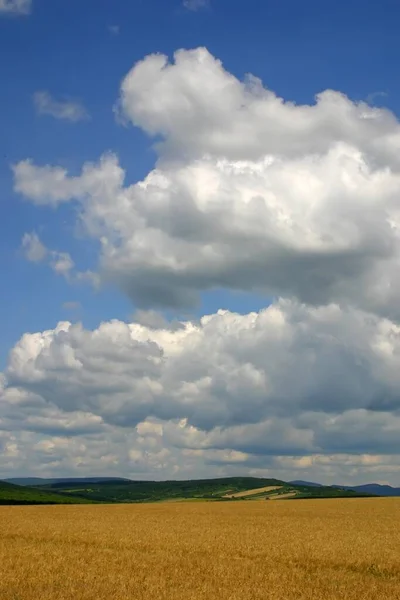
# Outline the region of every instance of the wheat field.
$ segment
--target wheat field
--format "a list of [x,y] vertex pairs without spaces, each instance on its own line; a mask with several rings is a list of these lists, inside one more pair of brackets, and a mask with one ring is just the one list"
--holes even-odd
[[217,503],[165,503],[141,505],[9,507],[0,507],[0,600],[243,600],[258,599],[295,600],[314,599],[385,600],[400,599],[400,499],[336,499],[278,502],[252,501]]

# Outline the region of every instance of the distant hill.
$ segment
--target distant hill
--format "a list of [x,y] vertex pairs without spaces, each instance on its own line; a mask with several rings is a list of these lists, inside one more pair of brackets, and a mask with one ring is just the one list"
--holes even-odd
[[113,480],[93,482],[78,482],[72,483],[60,482],[40,487],[44,490],[60,491],[87,499],[110,503],[141,502],[153,502],[177,500],[182,501],[207,500],[211,501],[253,500],[267,498],[273,500],[282,499],[311,498],[363,497],[371,494],[325,486],[296,485],[275,479],[243,477],[181,481],[145,481]]
[[0,505],[51,504],[87,504],[91,500],[71,495],[65,495],[56,493],[56,492],[20,486],[4,481],[0,481]]
[[251,489],[269,486],[284,485],[282,481],[274,479],[261,479],[249,477],[237,477],[235,478],[227,478],[183,481],[125,481],[121,480],[115,481],[111,480],[98,482],[86,482],[85,486],[83,482],[74,483],[60,482],[40,487],[44,490],[62,491],[103,502],[150,502],[167,500],[202,499],[224,500],[224,495],[241,492]]
[[302,480],[296,480],[288,482],[289,484],[301,486],[316,487],[323,487],[323,485],[318,483],[304,481]]
[[274,479],[247,477],[240,477],[179,481],[135,481],[119,478],[56,478],[48,480],[37,478],[15,478],[11,481],[23,481],[25,485],[17,485],[8,481],[0,482],[0,504],[51,504],[94,503],[133,503],[175,501],[248,501],[264,499],[273,500],[287,500],[325,498],[345,498],[366,497],[375,495],[371,489],[357,489],[328,486],[300,481],[290,482]]
[[18,477],[16,478],[11,478],[5,479],[6,482],[22,486],[38,486],[54,484],[68,482],[66,483],[94,482],[94,483],[106,481],[129,481],[128,479],[116,477],[91,477],[85,478],[81,477],[75,478],[53,478],[23,477]]
[[[372,494],[373,495],[385,497],[394,496],[400,496],[400,488],[393,487],[389,485],[384,485],[373,483],[367,484],[353,486],[337,485],[329,486],[333,488],[352,491],[360,493]],[[295,480],[288,483],[295,485],[303,485],[311,487],[325,487],[319,483],[310,482],[299,480]]]
[[365,493],[372,494],[380,496],[389,497],[393,497],[400,496],[400,488],[396,488],[388,485],[382,485],[374,483],[355,486],[339,486],[335,485],[331,487],[355,491]]

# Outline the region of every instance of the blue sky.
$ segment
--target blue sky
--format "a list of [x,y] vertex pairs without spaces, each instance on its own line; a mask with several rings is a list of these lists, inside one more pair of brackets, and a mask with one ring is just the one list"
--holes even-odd
[[[0,0],[0,146],[0,265],[2,276],[0,307],[0,396],[4,392],[4,416],[0,409],[0,445],[5,444],[11,458],[3,472],[76,474],[83,464],[95,474],[105,472],[96,460],[100,438],[109,450],[110,466],[118,453],[118,474],[146,473],[151,478],[165,458],[168,476],[175,475],[174,462],[201,475],[246,472],[261,474],[286,470],[289,477],[353,480],[372,479],[378,464],[388,481],[396,478],[395,428],[400,431],[400,401],[397,396],[399,299],[400,229],[397,210],[400,139],[399,2],[348,2],[223,0]],[[39,457],[34,465],[24,458],[26,444],[35,444]],[[165,358],[165,371],[153,375],[154,352]],[[167,433],[142,452],[150,435],[159,436],[161,422]],[[84,329],[63,327],[54,329],[59,321],[82,322]],[[85,462],[75,441],[80,435],[87,446]],[[80,170],[90,162],[96,165],[86,179]],[[85,388],[97,368],[96,389]],[[16,397],[24,408],[17,426]],[[160,326],[164,317],[175,320],[171,328]],[[216,313],[221,309],[240,313],[242,317]],[[168,56],[169,65],[161,65],[156,55]],[[118,173],[124,173],[124,185],[114,184]],[[250,72],[265,86],[246,80]],[[178,323],[191,318],[193,330]],[[205,314],[213,316],[199,326],[198,319]],[[98,288],[90,283],[98,276],[103,284]],[[105,189],[95,188],[99,177]],[[97,383],[107,373],[103,388]]]
[[[396,74],[400,56],[397,34],[400,10],[396,2],[369,3],[353,0],[345,3],[297,2],[261,2],[257,0],[213,0],[208,7],[194,11],[186,10],[178,0],[69,0],[34,0],[32,15],[0,19],[0,55],[8,58],[0,63],[2,90],[0,101],[0,122],[2,153],[0,172],[1,197],[0,242],[3,291],[1,298],[1,361],[4,365],[9,348],[23,332],[53,327],[58,320],[74,317],[62,308],[63,302],[76,301],[82,304],[81,318],[91,328],[101,320],[114,317],[126,319],[133,310],[131,304],[113,290],[94,294],[83,286],[70,287],[63,279],[42,266],[37,267],[25,262],[18,251],[23,234],[33,229],[42,231],[42,236],[49,247],[60,247],[74,255],[78,252],[81,268],[94,267],[96,254],[69,234],[73,226],[69,208],[61,212],[34,209],[14,193],[10,164],[31,156],[39,164],[59,164],[77,172],[84,161],[97,159],[107,148],[117,153],[132,183],[144,176],[154,163],[151,140],[138,129],[117,125],[112,108],[117,98],[120,81],[135,62],[156,51],[171,56],[176,49],[204,46],[223,61],[225,68],[241,78],[250,71],[262,79],[265,85],[284,97],[300,103],[312,101],[315,94],[326,88],[338,89],[358,101],[378,92],[373,101],[396,110],[400,101],[400,82]],[[38,90],[47,90],[55,97],[79,98],[92,116],[89,121],[73,123],[35,114],[32,96]],[[265,300],[214,292],[204,295],[202,310],[208,312],[219,308],[219,304],[238,310],[258,309]],[[119,26],[119,34],[110,33],[111,26]]]

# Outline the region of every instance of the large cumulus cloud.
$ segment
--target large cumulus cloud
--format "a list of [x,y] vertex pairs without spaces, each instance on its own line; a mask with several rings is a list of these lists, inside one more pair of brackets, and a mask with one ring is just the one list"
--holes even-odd
[[341,309],[337,304],[316,309],[293,301],[282,300],[257,313],[244,315],[223,311],[202,318],[199,323],[183,322],[173,329],[114,321],[104,323],[91,332],[68,322],[60,323],[54,330],[24,335],[12,350],[2,386],[1,413],[3,428],[72,437],[121,434],[126,437],[136,433],[126,455],[143,460],[143,439],[157,455],[179,451],[215,464],[232,464],[257,468],[271,461],[272,457],[353,454],[392,455],[396,451],[400,425],[400,328],[393,322],[351,309]]
[[199,324],[186,322],[177,330],[159,329],[116,321],[102,323],[95,331],[84,330],[80,324],[61,323],[53,330],[25,335],[12,350],[5,376],[10,389],[21,389],[66,411],[84,410],[98,414],[108,422],[132,426],[149,416],[165,419],[187,418],[191,425],[206,429],[254,423],[270,418],[293,418],[308,410],[336,415],[350,409],[367,409],[371,411],[396,411],[400,408],[399,377],[400,328],[392,322],[350,309],[344,310],[336,305],[316,309],[283,299],[261,312],[242,315],[224,311],[201,318]]
[[117,285],[140,307],[186,307],[195,305],[202,290],[221,289],[264,292],[267,296],[293,296],[315,305],[337,302],[354,305],[398,320],[400,287],[397,275],[400,262],[398,197],[400,189],[400,127],[396,118],[388,111],[353,102],[339,92],[327,91],[318,96],[315,105],[299,106],[284,101],[251,77],[242,82],[223,70],[223,66],[204,49],[176,52],[174,64],[161,55],[149,56],[133,68],[121,85],[120,113],[158,139],[159,162],[144,180],[130,186],[124,184],[125,171],[114,154],[105,154],[99,162],[84,165],[80,176],[70,176],[61,166],[36,166],[29,158],[14,166],[16,190],[38,205],[53,205],[74,200],[80,204],[80,219],[88,236],[100,242],[99,267],[103,280]]

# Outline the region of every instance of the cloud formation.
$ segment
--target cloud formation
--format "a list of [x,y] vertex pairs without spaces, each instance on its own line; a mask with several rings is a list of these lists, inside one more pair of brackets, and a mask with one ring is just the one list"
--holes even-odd
[[250,74],[242,82],[225,70],[222,64],[204,48],[177,51],[171,63],[166,56],[159,54],[150,55],[135,65],[122,82],[120,98],[120,107],[126,117],[150,135],[162,137],[162,153],[186,159],[208,155],[234,160],[259,160],[265,157],[286,159],[325,154],[337,143],[350,145],[364,154],[374,164],[399,166],[398,150],[400,134],[399,124],[395,116],[387,110],[370,106],[363,102],[355,103],[339,92],[328,90],[318,94],[314,105],[297,105],[281,98],[264,86],[260,79]]
[[23,253],[26,259],[31,262],[41,262],[45,259],[48,254],[48,250],[43,244],[36,233],[32,232],[33,233],[25,233],[22,239],[22,243],[21,244]]
[[225,71],[220,63],[204,49],[177,52],[171,65],[162,55],[151,55],[136,65],[122,82],[119,110],[124,117],[158,139],[159,162],[144,180],[129,186],[124,185],[125,172],[114,154],[104,155],[98,163],[85,164],[79,176],[70,176],[61,166],[37,166],[29,159],[14,166],[16,190],[38,205],[53,205],[74,200],[81,204],[80,217],[88,235],[100,241],[99,266],[103,280],[118,285],[140,308],[193,307],[203,291],[221,288],[290,297],[315,305],[336,302],[355,305],[392,318],[399,318],[400,290],[397,275],[400,257],[397,197],[400,186],[399,170],[400,126],[393,113],[361,103],[356,104],[339,92],[327,91],[318,95],[315,105],[299,106],[283,101],[251,75],[243,83]]
[[[400,350],[400,327],[392,322],[350,309],[345,310],[336,305],[315,309],[294,301],[280,300],[261,312],[244,315],[223,311],[202,318],[199,324],[184,322],[173,330],[117,321],[105,322],[93,331],[85,330],[81,325],[62,322],[53,330],[24,335],[11,351],[8,367],[4,374],[0,404],[0,421],[4,431],[21,431],[44,435],[81,437],[89,435],[131,438],[129,451],[144,472],[148,467],[142,446],[166,456],[181,456],[176,466],[185,473],[185,456],[195,458],[200,472],[205,465],[264,470],[284,460],[302,461],[310,469],[313,465],[311,457],[396,455],[400,430],[399,362]],[[169,475],[173,475],[172,464],[168,462]]]
[[[5,374],[8,385],[36,395],[66,411],[77,410],[93,411],[109,423],[131,426],[150,416],[168,420],[186,418],[191,425],[208,431],[214,428],[259,423],[267,419],[284,419],[304,416],[304,411],[335,416],[354,409],[385,413],[400,410],[398,353],[400,348],[400,328],[392,322],[350,309],[345,310],[335,305],[317,309],[288,300],[280,300],[261,312],[241,315],[225,311],[201,318],[199,325],[183,321],[180,328],[170,329],[114,321],[103,323],[93,333],[63,321],[53,330],[24,336],[11,352],[9,366]],[[53,398],[53,388],[57,385],[57,397]]]
[[34,94],[33,99],[36,110],[39,115],[46,115],[51,116],[56,119],[69,121],[75,123],[89,118],[89,114],[83,105],[79,102],[72,100],[66,100],[60,101],[53,98],[49,92],[45,91],[38,91]]
[[14,15],[18,16],[27,15],[31,13],[32,7],[32,0],[0,0],[0,15]]
[[[118,107],[120,115],[155,139],[158,157],[155,167],[142,181],[127,186],[124,169],[114,153],[106,153],[96,162],[83,164],[80,175],[71,175],[59,165],[37,165],[29,158],[14,165],[15,190],[35,205],[57,208],[62,203],[75,202],[80,228],[99,245],[99,279],[122,290],[138,308],[133,323],[105,322],[92,332],[65,321],[52,330],[25,335],[11,351],[9,365],[4,375],[0,417],[5,432],[22,423],[22,432],[9,442],[12,454],[22,435],[43,437],[37,443],[43,456],[69,456],[71,460],[100,465],[98,440],[107,440],[104,458],[128,473],[199,475],[244,472],[310,478],[321,472],[325,480],[347,472],[347,481],[369,473],[396,473],[397,440],[400,430],[399,362],[400,318],[399,247],[400,124],[388,110],[353,102],[342,93],[328,90],[318,95],[311,106],[283,101],[251,74],[240,82],[203,48],[177,52],[172,63],[163,55],[151,55],[135,65],[122,82]],[[178,319],[168,324],[156,309],[193,307],[205,291],[222,288],[229,291],[260,292],[273,301],[267,309],[245,315],[222,311],[202,318],[199,323]],[[25,238],[26,257],[37,263],[44,251],[38,237]]]

